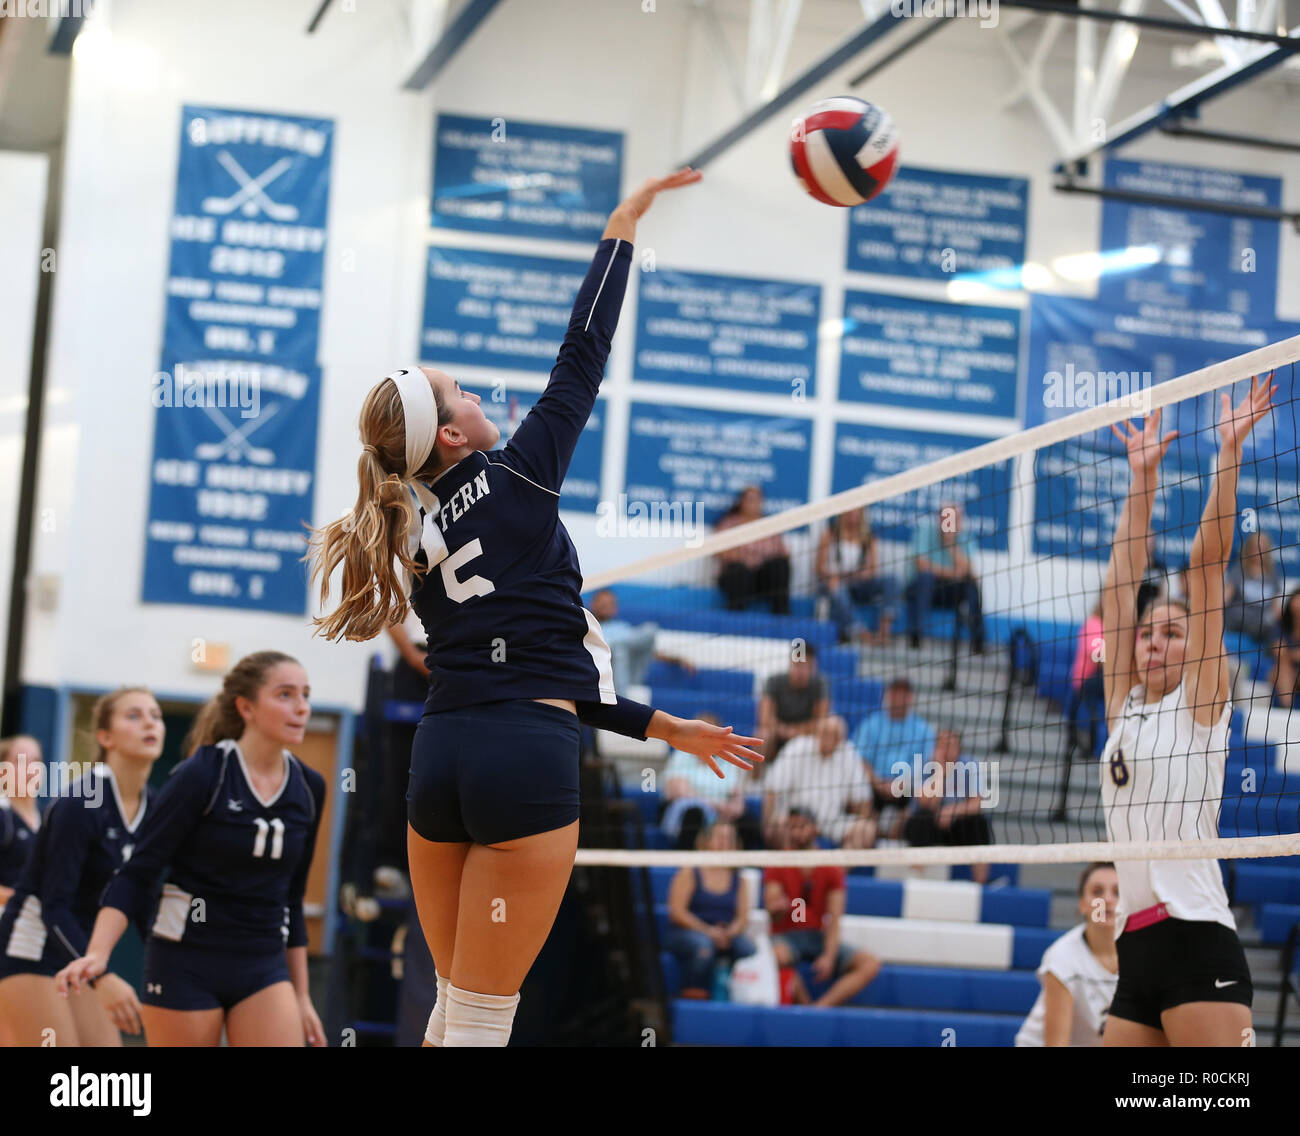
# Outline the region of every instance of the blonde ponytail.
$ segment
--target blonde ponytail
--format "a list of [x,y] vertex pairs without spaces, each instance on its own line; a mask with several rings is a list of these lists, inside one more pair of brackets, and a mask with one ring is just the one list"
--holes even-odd
[[[405,430],[402,403],[395,383],[388,378],[371,390],[362,406],[359,427],[364,449],[358,463],[358,497],[351,513],[313,532],[307,559],[312,563],[312,584],[319,578],[322,608],[328,599],[332,574],[342,564],[340,603],[331,613],[313,618],[313,623],[327,639],[369,640],[405,617],[407,610],[406,580],[397,565],[413,576],[422,571],[409,553],[409,538],[418,520],[411,493],[405,481]],[[417,476],[429,479],[437,474],[439,460],[436,446]],[[450,420],[450,414],[433,387],[439,426]]]

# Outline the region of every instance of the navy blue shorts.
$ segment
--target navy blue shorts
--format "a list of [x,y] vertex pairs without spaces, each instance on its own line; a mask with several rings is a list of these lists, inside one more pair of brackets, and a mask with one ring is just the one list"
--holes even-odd
[[151,936],[146,945],[140,994],[142,1004],[180,1011],[217,1009],[228,1010],[257,992],[276,983],[290,981],[286,952],[283,948],[273,952],[247,954],[162,940]]
[[413,745],[407,798],[409,823],[417,834],[428,841],[495,844],[565,827],[579,818],[579,723],[576,715],[559,707],[527,700],[509,700],[425,714],[417,729]]

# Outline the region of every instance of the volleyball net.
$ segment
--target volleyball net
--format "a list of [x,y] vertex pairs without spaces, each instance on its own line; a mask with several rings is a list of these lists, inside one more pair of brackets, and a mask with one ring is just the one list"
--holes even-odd
[[[1300,336],[1162,381],[1162,360],[1134,359],[1130,373],[1063,370],[1044,377],[1029,429],[993,439],[866,423],[835,423],[832,496],[771,513],[736,484],[700,491],[691,505],[709,521],[709,533],[585,581],[584,601],[606,627],[619,691],[686,719],[712,715],[741,734],[765,736],[767,761],[752,775],[727,765],[721,783],[699,762],[659,745],[597,736],[603,766],[616,772],[618,807],[585,829],[579,864],[773,866],[830,862],[844,865],[1026,863],[1125,859],[1282,857],[1300,853],[1300,714],[1293,713],[1300,654],[1300,456],[1294,386]],[[1099,600],[1116,525],[1132,479],[1125,448],[1110,427],[1162,410],[1161,432],[1178,431],[1161,464],[1139,607],[1190,598],[1186,567],[1216,466],[1222,393],[1237,407],[1254,377],[1271,375],[1279,391],[1244,445],[1226,581],[1224,645],[1233,699],[1224,781],[1211,785],[1175,756],[1131,772],[1143,793],[1129,809],[1125,841],[1110,841],[1102,806],[1100,758],[1107,740]],[[738,846],[706,849],[697,836],[715,818],[734,821]],[[683,503],[644,501],[636,485],[627,485],[627,506],[671,513]],[[771,416],[754,417],[755,471]]]

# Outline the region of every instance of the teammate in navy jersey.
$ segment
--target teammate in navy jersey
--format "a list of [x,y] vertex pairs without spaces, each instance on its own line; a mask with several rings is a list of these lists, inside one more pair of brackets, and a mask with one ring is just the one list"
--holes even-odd
[[40,744],[26,734],[0,740],[0,908],[6,903],[18,881],[34,846],[34,839],[40,825],[38,802],[43,763]]
[[[500,436],[473,397],[445,372],[413,366],[388,377],[371,391],[362,407],[358,502],[350,514],[319,532],[313,550],[325,602],[332,574],[341,566],[342,602],[317,622],[328,637],[367,640],[404,618],[409,598],[427,633],[431,689],[413,747],[408,795],[408,849],[415,903],[436,966],[438,994],[425,1039],[430,1046],[506,1045],[521,986],[553,924],[574,863],[579,815],[579,720],[639,737],[658,737],[699,756],[721,777],[714,755],[749,770],[757,740],[702,721],[685,721],[617,697],[600,625],[581,605],[582,576],[574,547],[558,515],[559,493],[576,444],[594,405],[624,296],[636,223],[660,192],[698,181],[701,174],[686,168],[664,179],[650,179],[612,213],[581,287],[547,388],[503,450],[488,452]],[[420,501],[420,518],[412,516],[411,490]]]
[[[219,1046],[224,1025],[230,1046],[325,1044],[323,1029],[309,997],[303,898],[325,799],[325,780],[285,748],[301,743],[310,713],[307,673],[290,656],[268,651],[246,656],[226,677],[221,691],[200,713],[182,750],[193,755],[179,763],[153,803],[132,855],[107,887],[86,955],[59,972],[58,988],[77,990],[82,982],[101,973],[128,920],[152,911],[144,961],[142,1019],[150,1046]],[[169,874],[159,896],[162,872]]]
[[45,814],[23,873],[0,918],[0,1010],[15,1044],[26,1046],[57,1045],[120,1046],[120,1031],[140,1032],[139,1003],[135,990],[116,974],[102,974],[93,990],[65,1000],[56,993],[55,973],[85,951],[103,890],[122,863],[130,858],[141,826],[152,805],[147,788],[148,777],[162,749],[165,732],[161,712],[152,694],[142,688],[126,688],[101,697],[92,713],[98,762],[67,787]]
[[[35,836],[41,824],[38,806],[39,786],[42,769],[42,758],[39,742],[28,736],[20,735],[0,741],[0,911],[12,894],[35,844]],[[0,1017],[0,1049],[16,1043],[4,1019]]]
[[[1137,610],[1137,592],[1144,575],[1160,461],[1177,432],[1161,436],[1159,408],[1145,420],[1142,429],[1111,427],[1126,448],[1133,479],[1119,520],[1103,589],[1104,675],[1109,738],[1100,763],[1102,799],[1111,841],[1172,843],[1216,838],[1229,740],[1231,687],[1223,638],[1224,571],[1232,549],[1239,469],[1246,437],[1270,408],[1276,389],[1271,376],[1262,383],[1253,378],[1248,396],[1234,409],[1228,392],[1221,393],[1220,451],[1189,559],[1186,602],[1153,602],[1144,613]],[[1242,1046],[1251,1040],[1252,979],[1215,859],[1118,861],[1119,901],[1115,915],[1119,978],[1102,1037],[1106,1046]]]

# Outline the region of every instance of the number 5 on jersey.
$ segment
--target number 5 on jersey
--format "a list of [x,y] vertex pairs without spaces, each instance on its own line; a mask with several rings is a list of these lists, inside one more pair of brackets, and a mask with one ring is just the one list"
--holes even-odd
[[475,538],[440,562],[441,573],[447,598],[461,604],[471,598],[489,594],[496,589],[493,582],[479,575],[475,575],[463,581],[456,578],[456,570],[482,554],[481,539]]

